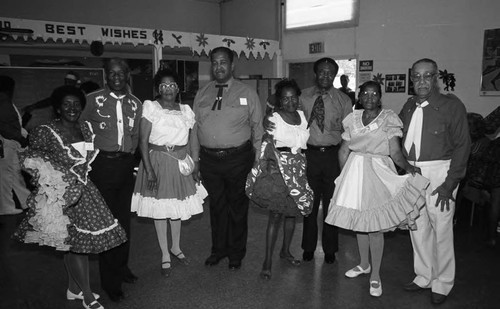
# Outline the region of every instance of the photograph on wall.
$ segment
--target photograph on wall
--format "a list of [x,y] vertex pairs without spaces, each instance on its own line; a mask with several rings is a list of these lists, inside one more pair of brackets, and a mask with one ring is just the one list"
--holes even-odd
[[481,83],[480,94],[484,96],[493,95],[500,95],[500,28],[495,29],[489,29],[485,30],[484,34],[483,51],[482,66]]
[[412,96],[416,94],[414,90],[414,84],[410,77],[412,72],[410,71],[413,69],[409,68],[408,71],[408,95],[410,95]]
[[385,92],[388,93],[404,93],[406,89],[406,74],[386,74],[385,77]]

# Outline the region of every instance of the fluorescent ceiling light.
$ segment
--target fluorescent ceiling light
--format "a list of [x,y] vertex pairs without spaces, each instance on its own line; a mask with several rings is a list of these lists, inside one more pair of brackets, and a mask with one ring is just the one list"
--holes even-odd
[[348,22],[353,19],[354,9],[354,0],[287,0],[286,5],[286,29],[290,29],[314,26],[325,24],[341,22]]

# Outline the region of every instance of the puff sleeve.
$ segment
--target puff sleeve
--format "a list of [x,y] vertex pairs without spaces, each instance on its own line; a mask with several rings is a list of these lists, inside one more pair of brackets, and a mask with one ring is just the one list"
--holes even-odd
[[143,104],[142,117],[146,119],[152,123],[155,119],[155,114],[156,114],[155,110],[155,106],[153,102],[149,100],[145,100]]
[[383,130],[387,135],[387,139],[390,139],[395,136],[402,137],[403,133],[402,132],[403,124],[399,117],[392,111],[388,111],[388,113],[383,126]]
[[353,120],[354,122],[353,114],[355,113],[351,113],[347,115],[342,122],[344,130],[344,131],[341,136],[343,140],[348,141],[352,140],[351,139],[351,131],[353,127]]

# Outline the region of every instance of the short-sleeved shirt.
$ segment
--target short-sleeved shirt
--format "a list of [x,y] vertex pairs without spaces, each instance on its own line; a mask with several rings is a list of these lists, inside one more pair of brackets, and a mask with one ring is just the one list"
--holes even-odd
[[310,127],[310,135],[308,143],[317,146],[322,146],[337,145],[342,141],[341,134],[343,130],[342,126],[342,122],[345,117],[352,112],[352,105],[351,100],[348,96],[332,86],[323,96],[321,93],[320,89],[315,86],[313,86],[302,91],[300,98],[301,107],[307,119],[309,120],[311,116],[314,104],[318,96],[322,95],[325,109],[325,115],[324,130],[322,133],[317,125],[316,121],[313,121]]
[[300,125],[295,125],[289,124],[283,120],[279,113],[275,112],[272,115],[269,119],[271,121],[275,124],[275,128],[269,131],[269,134],[273,135],[276,147],[287,147],[291,148],[291,153],[297,153],[297,149],[307,149],[307,143],[309,136],[309,129],[307,129],[307,121],[303,112],[302,111],[298,111],[301,121]]
[[403,124],[396,114],[391,110],[383,109],[376,118],[366,125],[362,121],[363,110],[355,110],[344,119],[343,124],[345,130],[342,134],[342,138],[349,142],[349,148],[351,151],[375,155],[390,155],[389,140],[395,136],[401,137]]
[[[110,152],[119,151],[131,153],[135,152],[138,145],[139,132],[139,122],[142,112],[142,105],[140,100],[129,92],[122,96],[114,94],[110,89],[102,89],[87,95],[87,103],[80,117],[80,121],[89,121],[96,136],[94,143],[96,148],[101,150]],[[117,116],[116,107],[118,101],[120,101],[122,111],[121,124]],[[118,141],[119,133],[118,125],[123,125],[123,136],[121,140],[121,147]]]
[[180,110],[169,110],[162,107],[159,102],[146,100],[144,101],[142,117],[148,120],[152,125],[149,142],[156,145],[174,146],[175,145],[181,146],[187,144],[189,136],[189,130],[194,126],[195,122],[194,113],[188,105],[182,104],[180,106]]
[[195,115],[196,123],[193,129],[193,135],[192,152],[194,161],[198,159],[198,155],[196,147],[203,146],[209,148],[225,148],[236,147],[251,139],[256,150],[259,151],[263,132],[262,122],[263,118],[262,106],[256,92],[249,86],[235,79],[231,79],[223,89],[221,109],[212,109],[218,92],[215,81],[211,82],[199,91],[196,96],[194,101],[193,108]]

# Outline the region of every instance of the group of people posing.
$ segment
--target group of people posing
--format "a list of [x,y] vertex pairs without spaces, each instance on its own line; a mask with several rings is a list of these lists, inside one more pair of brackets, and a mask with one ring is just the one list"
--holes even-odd
[[[84,96],[80,90],[72,86],[64,86],[54,91],[53,104],[58,118],[30,132],[28,148],[20,151],[20,165],[32,176],[31,181],[35,188],[27,200],[29,210],[14,237],[22,242],[48,245],[68,252],[64,259],[69,279],[67,299],[81,299],[84,307],[93,309],[104,308],[90,288],[87,254],[98,254],[102,288],[113,302],[123,299],[122,283],[134,283],[137,279],[128,266],[130,230],[130,211],[153,219],[162,256],[158,264],[161,275],[168,277],[172,270],[171,256],[184,265],[191,263],[180,247],[181,221],[203,212],[203,200],[208,197],[210,214],[212,246],[204,265],[214,266],[227,257],[229,270],[235,271],[241,268],[247,249],[248,211],[250,203],[269,210],[264,261],[260,275],[264,281],[272,278],[272,255],[282,220],[284,233],[280,257],[294,267],[314,259],[318,237],[317,213],[322,209],[323,228],[321,237],[325,263],[333,264],[338,250],[338,228],[356,231],[360,263],[345,273],[349,279],[369,273],[370,296],[382,296],[380,272],[384,243],[383,233],[398,228],[409,228],[414,252],[415,279],[404,287],[409,291],[432,289],[431,300],[436,304],[444,302],[454,283],[455,269],[452,223],[457,185],[465,173],[470,144],[465,107],[457,97],[440,94],[437,82],[437,65],[432,59],[421,59],[413,64],[411,77],[416,93],[403,107],[399,115],[382,107],[381,85],[371,81],[360,86],[358,101],[362,108],[353,110],[351,98],[332,86],[338,71],[338,64],[332,58],[322,58],[314,63],[315,86],[301,90],[294,80],[284,79],[276,85],[276,104],[266,114],[255,90],[233,77],[234,52],[227,47],[217,47],[210,52],[212,81],[198,91],[192,108],[179,102],[179,90],[176,73],[162,68],[153,79],[157,98],[143,103],[131,94],[129,85],[130,71],[126,61],[117,58],[109,60],[105,67],[107,87]],[[302,260],[292,256],[290,248],[297,217],[303,217]],[[139,148],[142,159],[134,180],[134,153]]]

